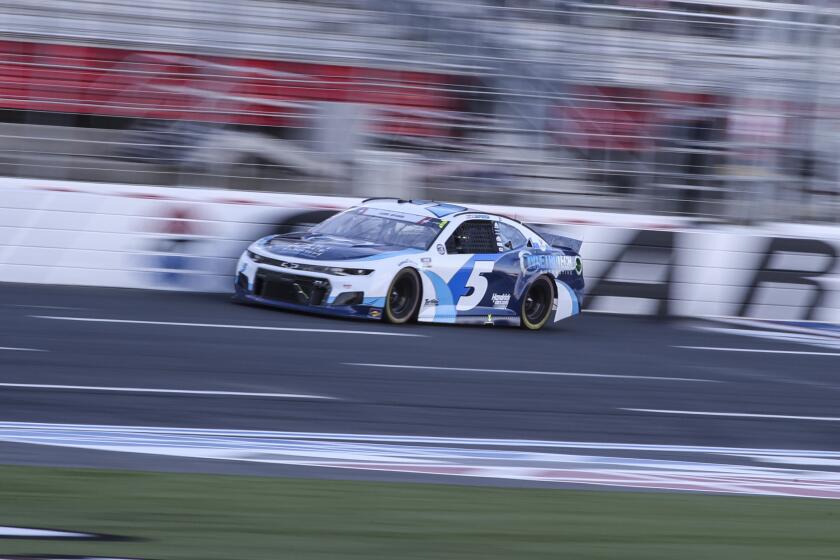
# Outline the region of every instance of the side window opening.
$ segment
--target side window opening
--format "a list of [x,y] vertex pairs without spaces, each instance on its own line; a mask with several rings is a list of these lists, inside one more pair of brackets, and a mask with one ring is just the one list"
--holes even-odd
[[500,243],[503,249],[506,251],[518,249],[525,247],[528,241],[524,235],[514,226],[501,222],[498,225],[499,229]]
[[471,220],[463,223],[459,226],[446,242],[446,249],[448,254],[478,254],[499,253],[499,245],[496,239],[496,231],[494,227],[494,222],[487,220]]

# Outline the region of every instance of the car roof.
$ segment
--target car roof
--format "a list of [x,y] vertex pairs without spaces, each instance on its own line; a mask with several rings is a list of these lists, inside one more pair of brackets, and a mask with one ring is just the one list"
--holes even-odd
[[419,215],[424,217],[441,218],[460,213],[473,211],[471,209],[459,205],[428,200],[409,200],[394,198],[370,198],[363,201],[361,205],[382,209]]

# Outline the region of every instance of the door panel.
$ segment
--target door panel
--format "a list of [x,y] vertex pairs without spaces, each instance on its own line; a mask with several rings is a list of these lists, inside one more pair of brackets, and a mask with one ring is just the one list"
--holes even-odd
[[423,270],[427,292],[436,294],[432,299],[425,296],[419,319],[427,321],[452,322],[467,317],[514,314],[508,307],[514,298],[512,297],[516,275],[511,273],[508,266],[499,267],[498,263],[510,252],[502,252],[497,223],[487,219],[465,221],[456,228],[443,245],[438,245],[437,252],[429,266]]
[[[435,258],[432,266],[422,271],[429,282],[423,284],[434,289],[435,297],[433,302],[424,296],[424,307],[421,312],[420,320],[448,322],[455,322],[457,317],[515,314],[515,311],[505,311],[511,302],[516,277],[507,268],[498,266],[505,254],[495,254],[463,255],[446,255]],[[427,308],[434,307],[433,311]]]

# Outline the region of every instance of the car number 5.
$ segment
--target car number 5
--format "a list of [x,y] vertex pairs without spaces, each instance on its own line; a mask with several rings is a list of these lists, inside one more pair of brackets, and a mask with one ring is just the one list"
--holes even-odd
[[475,261],[473,269],[466,283],[466,288],[473,288],[470,294],[461,296],[458,301],[456,307],[456,311],[466,311],[477,307],[484,297],[488,287],[488,280],[482,275],[493,271],[494,261]]

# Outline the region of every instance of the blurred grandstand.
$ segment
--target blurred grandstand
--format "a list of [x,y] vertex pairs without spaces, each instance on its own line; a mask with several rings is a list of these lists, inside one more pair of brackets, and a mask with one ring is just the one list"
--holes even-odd
[[477,202],[688,215],[741,223],[763,220],[840,221],[840,6],[829,0],[790,2],[747,0],[590,0],[309,0],[149,0],[140,4],[119,0],[0,0],[0,173],[5,176],[269,190],[318,194],[394,195]]

